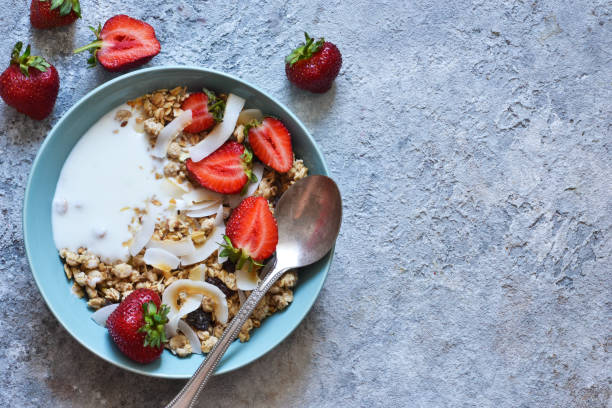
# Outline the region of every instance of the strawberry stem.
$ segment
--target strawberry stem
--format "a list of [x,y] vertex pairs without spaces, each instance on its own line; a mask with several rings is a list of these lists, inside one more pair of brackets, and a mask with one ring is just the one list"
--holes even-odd
[[[51,0],[50,10],[59,9],[60,16],[64,16],[68,15],[73,10],[77,16],[81,19],[81,12],[79,0]],[[50,0],[40,0],[41,2],[45,2]]]
[[165,334],[164,324],[168,322],[167,316],[170,310],[168,306],[164,304],[160,305],[159,311],[154,302],[150,301],[142,305],[145,324],[137,331],[146,333],[144,341],[144,347],[149,346],[155,348],[160,346],[167,341]]
[[242,162],[244,171],[248,179],[248,181],[243,188],[240,194],[243,195],[245,194],[248,188],[249,183],[256,183],[258,180],[257,176],[253,173],[252,168],[253,153],[246,146],[241,158]]
[[103,47],[104,43],[100,36],[102,29],[101,23],[97,28],[89,25],[89,29],[96,35],[96,40],[89,44],[82,47],[78,48],[73,51],[73,55],[87,50],[89,50],[91,55],[88,59],[88,65],[90,68],[95,66],[97,61],[96,55],[98,50]]
[[75,54],[82,52],[89,49],[95,48],[97,49],[102,47],[103,42],[102,40],[98,40],[79,48],[76,49],[72,52]]
[[222,257],[226,257],[235,264],[237,270],[241,269],[248,262],[249,264],[249,271],[252,271],[254,267],[259,267],[263,266],[263,264],[253,259],[244,249],[236,248],[233,245],[230,239],[227,235],[222,236],[226,243],[224,244],[218,243],[223,249],[219,255]]
[[291,66],[300,60],[303,60],[311,58],[313,54],[319,51],[325,42],[324,38],[321,38],[315,42],[315,40],[309,36],[305,31],[304,33],[305,39],[305,43],[303,43],[292,51],[286,58],[286,63]]
[[212,115],[216,122],[222,122],[225,109],[225,105],[226,105],[224,100],[217,97],[215,93],[205,88],[204,87],[203,92],[208,96],[208,102],[207,107],[210,114]]
[[11,64],[15,64],[19,65],[21,71],[27,78],[29,75],[29,68],[31,67],[37,69],[42,72],[45,72],[51,65],[43,58],[39,56],[30,56],[30,45],[28,44],[23,54],[24,55],[20,55],[23,44],[22,42],[17,42],[12,51],[11,56]]

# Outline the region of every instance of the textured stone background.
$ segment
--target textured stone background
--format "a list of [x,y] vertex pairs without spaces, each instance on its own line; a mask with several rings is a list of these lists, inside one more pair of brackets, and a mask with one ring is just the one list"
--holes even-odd
[[[611,406],[612,278],[612,168],[612,63],[611,2],[601,1],[337,1],[261,1],[247,6],[236,1],[105,1],[81,0],[85,18],[71,27],[49,31],[31,30],[24,0],[9,0],[0,18],[0,48],[5,62],[16,39],[32,42],[33,48],[55,64],[63,82],[53,116],[39,124],[2,105],[0,109],[0,271],[0,398],[3,407],[95,407],[162,406],[180,389],[184,382],[150,379],[125,372],[95,357],[70,337],[49,313],[35,286],[25,259],[21,227],[22,200],[26,179],[38,147],[54,123],[79,97],[115,75],[85,68],[85,57],[69,53],[92,38],[86,26],[123,12],[154,24],[164,48],[149,65],[196,64],[226,71],[256,83],[291,107],[311,130],[323,150],[345,199],[345,217],[332,270],[316,305],[299,329],[274,351],[242,370],[213,379],[202,406],[235,407],[600,407]],[[318,97],[292,88],[284,78],[283,58],[305,30],[336,42],[345,57],[342,71],[332,91]]]

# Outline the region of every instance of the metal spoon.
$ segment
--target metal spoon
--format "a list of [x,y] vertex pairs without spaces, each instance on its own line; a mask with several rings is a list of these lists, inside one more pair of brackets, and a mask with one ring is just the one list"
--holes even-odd
[[278,227],[279,239],[276,250],[276,258],[273,269],[263,279],[260,284],[250,295],[230,323],[217,343],[185,386],[165,408],[191,408],[230,344],[236,338],[242,327],[259,302],[275,282],[289,269],[305,266],[316,262],[329,252],[337,237],[340,227],[342,215],[341,197],[337,186],[333,180],[325,176],[315,175],[299,180],[285,192],[279,201],[275,211]]

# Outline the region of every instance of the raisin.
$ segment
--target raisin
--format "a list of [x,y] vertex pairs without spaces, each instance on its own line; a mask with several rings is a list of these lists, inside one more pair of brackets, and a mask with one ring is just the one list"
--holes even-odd
[[211,313],[205,312],[200,308],[188,314],[185,320],[191,326],[198,330],[203,330],[201,331],[208,330],[212,325],[212,317]]
[[206,282],[216,286],[228,297],[232,296],[235,292],[227,287],[221,280],[215,277],[206,277]]
[[230,273],[234,273],[235,271],[235,263],[229,260],[228,260],[224,262],[222,266],[224,270]]

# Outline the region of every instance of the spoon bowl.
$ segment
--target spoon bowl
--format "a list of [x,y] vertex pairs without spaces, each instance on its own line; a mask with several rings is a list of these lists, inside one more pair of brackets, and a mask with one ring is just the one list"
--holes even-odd
[[276,255],[278,262],[296,267],[309,265],[321,259],[331,248],[337,237],[340,227],[342,215],[341,197],[336,183],[329,177],[318,175],[314,175],[296,182],[279,200],[275,214],[278,221],[278,228],[279,240],[276,251]]
[[189,408],[193,406],[200,392],[212,374],[223,355],[259,302],[275,282],[290,269],[308,265],[322,258],[333,247],[341,226],[342,210],[340,191],[334,181],[327,176],[315,175],[299,180],[284,193],[277,206],[276,215],[279,233],[279,239],[276,249],[276,259],[270,260],[266,267],[273,265],[273,269],[263,279],[259,285],[250,295],[225,330],[223,334],[206,358],[185,386],[166,408]]

